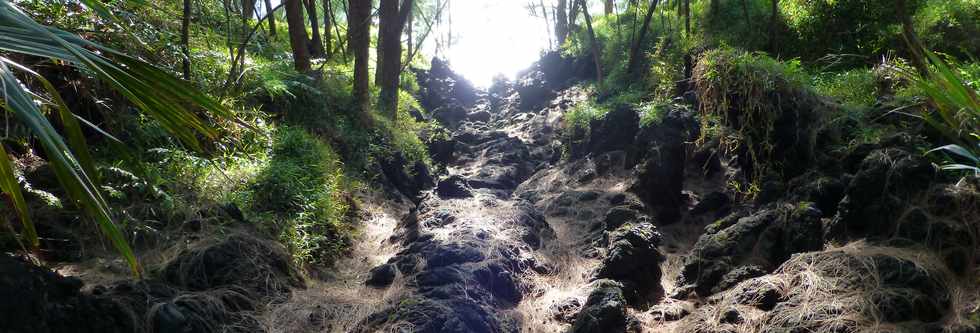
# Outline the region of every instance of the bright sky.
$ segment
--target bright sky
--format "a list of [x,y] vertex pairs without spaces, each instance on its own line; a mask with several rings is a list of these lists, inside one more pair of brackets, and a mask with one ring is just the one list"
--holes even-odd
[[[452,16],[452,30],[454,43],[445,56],[455,70],[476,85],[485,87],[490,85],[495,75],[502,74],[513,80],[517,72],[528,67],[539,58],[541,51],[549,47],[547,28],[542,18],[532,17],[526,7],[529,1],[525,0],[466,0],[451,2],[449,9]],[[445,27],[441,33],[446,34]]]

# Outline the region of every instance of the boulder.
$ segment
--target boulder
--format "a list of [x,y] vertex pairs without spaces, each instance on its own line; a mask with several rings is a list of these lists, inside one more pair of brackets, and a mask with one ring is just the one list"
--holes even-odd
[[627,225],[611,234],[609,252],[597,269],[595,276],[600,279],[612,279],[625,283],[624,292],[631,303],[637,303],[648,298],[652,292],[662,291],[659,281],[662,274],[659,265],[665,258],[657,248],[662,241],[662,236],[651,223],[638,223]]
[[595,283],[595,287],[589,295],[585,305],[576,317],[576,320],[570,331],[576,333],[608,333],[625,332],[627,327],[626,301],[623,294],[622,284],[609,280],[600,280]]

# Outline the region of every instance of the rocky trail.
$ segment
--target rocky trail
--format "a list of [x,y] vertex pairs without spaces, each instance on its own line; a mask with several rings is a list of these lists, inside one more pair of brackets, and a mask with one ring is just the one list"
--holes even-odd
[[[955,313],[975,311],[975,288],[969,278],[975,256],[975,239],[951,237],[951,233],[974,234],[970,222],[976,215],[976,184],[940,182],[929,163],[904,149],[902,136],[880,145],[862,147],[842,158],[851,165],[813,168],[786,183],[769,184],[750,202],[733,193],[728,182],[745,166],[737,157],[727,158],[716,142],[697,145],[700,124],[693,108],[673,107],[654,125],[641,127],[637,111],[623,106],[590,123],[587,137],[563,132],[562,115],[588,96],[582,88],[571,84],[582,65],[553,55],[546,57],[512,85],[498,84],[486,92],[475,90],[440,62],[419,78],[426,84],[421,99],[432,115],[453,132],[449,138],[430,147],[436,160],[446,167],[431,190],[420,190],[426,177],[387,176],[402,193],[420,193],[382,242],[390,255],[362,270],[361,286],[373,306],[359,310],[356,321],[336,330],[420,332],[842,332],[875,331],[914,332],[971,332]],[[960,238],[961,243],[929,241]],[[690,94],[687,103],[698,103]]]
[[[0,266],[6,273],[4,299],[24,299],[27,306],[12,308],[25,314],[47,312],[50,331],[108,332],[153,331],[218,332],[854,332],[977,332],[963,317],[976,312],[977,222],[980,198],[976,181],[949,182],[938,176],[935,168],[911,147],[914,136],[900,135],[845,152],[817,152],[812,161],[782,160],[783,165],[806,164],[780,181],[767,182],[751,197],[732,189],[731,180],[745,176],[746,161],[714,141],[698,142],[702,130],[694,91],[687,92],[653,124],[641,126],[638,111],[625,105],[588,124],[588,133],[569,133],[562,116],[589,96],[575,78],[588,76],[586,63],[549,54],[513,83],[498,83],[485,92],[475,89],[437,60],[430,71],[418,72],[423,108],[451,132],[428,147],[439,169],[435,172],[396,161],[383,166],[383,188],[366,191],[359,198],[362,223],[350,255],[311,279],[302,279],[279,245],[252,236],[247,230],[217,240],[192,238],[163,264],[156,279],[83,287],[81,282],[4,257]],[[777,137],[772,139],[792,148],[796,141]]]

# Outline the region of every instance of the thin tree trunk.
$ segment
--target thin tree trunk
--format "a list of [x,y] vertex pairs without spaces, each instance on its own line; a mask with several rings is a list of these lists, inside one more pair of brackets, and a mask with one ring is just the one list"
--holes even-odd
[[542,11],[542,15],[545,21],[545,23],[549,44],[549,49],[554,49],[551,28],[551,24],[549,19],[548,12],[543,0],[539,0],[539,5]]
[[270,35],[274,38],[276,37],[277,33],[276,21],[274,13],[274,8],[271,3],[271,0],[264,0],[269,21],[269,29]]
[[308,39],[304,20],[302,0],[285,0],[285,9],[291,48],[293,54],[294,66],[297,71],[305,73],[310,71],[310,56],[307,43]]
[[325,46],[326,58],[331,60],[333,53],[333,44],[331,34],[332,15],[332,11],[331,0],[323,0],[323,27],[324,25],[323,34],[324,42]]
[[769,46],[768,48],[771,54],[776,54],[776,31],[778,16],[779,15],[778,4],[779,0],[771,0],[771,13],[769,31]]
[[190,31],[191,4],[191,0],[183,0],[183,10],[181,30],[181,44],[183,56],[182,65],[183,78],[186,80],[191,80],[191,72],[190,51],[189,42],[190,36],[189,29]]
[[601,65],[600,52],[599,46],[592,25],[591,18],[585,0],[578,0],[580,7],[585,18],[588,32],[596,70],[597,78],[597,83],[600,87],[602,86],[603,76]]
[[323,43],[321,37],[315,0],[304,0],[312,32],[311,39],[309,40],[310,46],[310,51],[312,56],[320,58],[324,57],[325,55]]
[[578,8],[578,0],[573,0],[570,2],[569,19],[568,17],[569,27],[569,35],[577,31],[577,26]]
[[413,6],[413,0],[403,0],[399,8],[398,0],[381,0],[379,13],[380,17],[379,24],[379,56],[378,60],[380,93],[378,105],[382,114],[393,120],[397,119],[398,101],[398,87],[400,79],[402,46],[401,41],[401,36]]
[[414,48],[414,31],[413,27],[414,23],[414,11],[409,12],[406,24],[407,45],[406,49],[410,52],[405,56],[409,56],[405,59],[405,63],[411,63],[412,60],[410,56],[411,52]]
[[372,8],[370,1],[362,0],[348,0],[348,18],[348,46],[354,58],[354,73],[353,96],[358,107],[359,114],[362,125],[369,126],[372,122],[370,114],[369,69],[369,50]]
[[895,3],[897,12],[901,20],[904,38],[909,47],[913,65],[923,78],[930,76],[924,52],[924,48],[915,31],[911,18],[911,14],[908,10],[906,0],[896,0]]
[[560,48],[562,44],[563,45],[568,35],[569,29],[567,8],[567,0],[558,0],[555,16],[555,29],[556,39]]
[[690,5],[690,1],[692,0],[683,0],[684,11],[685,27],[685,34],[686,36],[690,36],[691,32],[691,24]]
[[[605,15],[609,15],[613,13],[614,11],[614,0],[605,0],[604,3],[604,13]],[[587,8],[583,8],[584,11],[587,11]]]
[[745,0],[741,0],[741,5],[745,22],[747,26],[751,29],[752,25],[752,23],[750,15],[748,9],[747,1]]
[[658,5],[659,0],[652,0],[645,14],[642,27],[641,27],[637,38],[635,38],[631,47],[630,56],[627,69],[628,69],[628,73],[636,75],[640,62],[642,45],[645,39],[651,23],[653,15]]

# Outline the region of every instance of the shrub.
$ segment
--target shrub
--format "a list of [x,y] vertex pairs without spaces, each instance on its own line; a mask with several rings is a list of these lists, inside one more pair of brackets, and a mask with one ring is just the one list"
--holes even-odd
[[345,176],[341,162],[329,146],[300,128],[282,127],[276,132],[268,166],[259,173],[248,189],[247,198],[252,211],[275,222],[270,227],[290,250],[296,260],[302,263],[328,263],[348,246],[351,228],[347,220],[347,214],[350,207],[347,197],[347,190],[350,185]]

